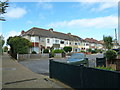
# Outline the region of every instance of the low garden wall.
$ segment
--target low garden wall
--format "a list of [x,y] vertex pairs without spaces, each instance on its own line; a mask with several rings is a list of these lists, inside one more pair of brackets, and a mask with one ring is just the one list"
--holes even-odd
[[23,60],[36,59],[45,58],[49,58],[49,54],[17,54],[17,60]]
[[44,53],[46,54],[41,54],[41,58],[49,58],[49,52],[48,54]]
[[62,54],[60,53],[54,53],[54,58],[62,58]]

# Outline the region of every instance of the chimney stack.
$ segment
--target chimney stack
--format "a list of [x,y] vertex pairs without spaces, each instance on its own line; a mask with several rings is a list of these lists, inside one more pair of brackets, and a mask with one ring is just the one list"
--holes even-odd
[[66,33],[69,35],[71,35],[71,33]]
[[23,30],[22,29],[21,34],[24,34],[26,32]]
[[53,32],[53,28],[50,28],[49,31]]

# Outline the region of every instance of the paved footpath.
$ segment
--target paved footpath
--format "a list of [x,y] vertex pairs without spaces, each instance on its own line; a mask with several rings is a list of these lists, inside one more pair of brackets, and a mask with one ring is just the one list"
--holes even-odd
[[42,74],[37,74],[31,71],[27,68],[18,63],[17,61],[11,58],[8,54],[4,54],[2,57],[2,88],[70,88],[70,87],[56,80],[52,79],[51,80],[48,76],[40,75]]

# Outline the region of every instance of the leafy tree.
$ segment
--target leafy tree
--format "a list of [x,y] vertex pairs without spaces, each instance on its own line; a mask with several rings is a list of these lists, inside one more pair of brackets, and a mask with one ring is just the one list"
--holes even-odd
[[2,14],[6,13],[6,8],[10,6],[7,5],[9,5],[8,0],[7,0],[4,2],[0,1],[0,17],[0,21],[5,21],[4,17],[1,16]]
[[6,45],[4,48],[4,52],[7,52],[8,51],[8,47]]
[[113,42],[113,38],[110,36],[103,36],[104,46],[105,48],[109,50],[110,49],[113,47],[113,43],[111,42]]
[[72,51],[72,47],[68,46],[66,46],[62,49],[66,52],[71,52]]
[[0,46],[3,47],[4,43],[5,43],[4,38],[1,34],[0,39]]
[[5,42],[4,39],[4,38],[1,34],[0,39],[0,54],[2,54],[3,50],[2,48]]
[[19,36],[15,36],[13,37],[9,37],[7,40],[7,44],[10,45],[11,49],[11,53],[14,54],[18,54],[16,53],[21,54],[25,54],[29,52],[29,47],[32,45],[30,41],[26,39]]
[[117,52],[114,50],[108,50],[107,52],[106,50],[105,56],[110,63],[112,63],[117,56]]

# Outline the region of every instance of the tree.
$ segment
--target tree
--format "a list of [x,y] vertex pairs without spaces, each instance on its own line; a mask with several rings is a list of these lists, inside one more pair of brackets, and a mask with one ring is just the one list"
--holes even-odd
[[4,53],[3,52],[3,49],[2,48],[5,42],[4,39],[4,38],[1,34],[0,39],[0,54]]
[[19,36],[15,36],[13,37],[9,37],[7,40],[7,44],[10,45],[11,49],[11,53],[14,54],[18,54],[16,53],[21,54],[27,54],[29,51],[29,47],[32,45],[30,41],[26,39]]
[[105,57],[107,58],[107,62],[108,60],[110,64],[112,64],[116,58],[117,56],[117,52],[114,50],[108,50],[107,52],[106,50]]
[[5,21],[4,17],[2,17],[2,14],[6,13],[6,8],[10,6],[7,5],[9,5],[8,0],[7,0],[4,2],[0,1],[0,21]]
[[62,49],[66,52],[71,52],[72,51],[72,47],[68,46],[66,46]]
[[5,42],[4,39],[4,38],[1,34],[0,39],[0,44],[1,48],[2,48]]
[[6,45],[4,48],[4,52],[7,52],[8,51],[8,47]]
[[109,50],[110,49],[113,47],[113,43],[111,42],[113,42],[113,38],[110,36],[103,36],[104,46],[105,48]]

